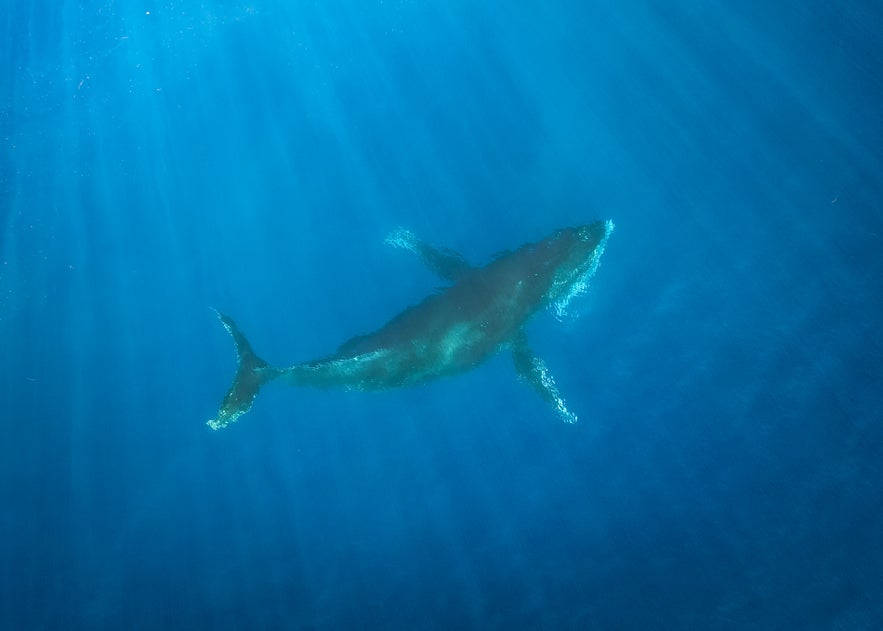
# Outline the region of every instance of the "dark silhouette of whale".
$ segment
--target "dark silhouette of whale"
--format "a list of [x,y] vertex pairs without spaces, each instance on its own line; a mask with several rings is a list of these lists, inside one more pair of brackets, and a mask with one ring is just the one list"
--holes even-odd
[[511,350],[517,373],[553,406],[564,421],[574,423],[578,418],[567,408],[543,360],[534,355],[527,343],[523,325],[538,311],[551,305],[561,312],[573,296],[583,292],[597,268],[613,227],[612,221],[598,221],[587,225],[561,229],[544,239],[502,254],[483,268],[471,267],[461,255],[449,249],[430,246],[401,228],[387,238],[387,243],[416,252],[428,267],[452,285],[402,312],[375,332],[348,340],[331,356],[283,368],[273,367],[256,355],[232,318],[218,312],[218,317],[233,338],[238,358],[238,370],[215,418],[207,422],[212,429],[224,428],[249,410],[262,385],[279,378],[297,386],[341,387],[360,390],[378,390],[418,384],[435,378],[470,370],[503,348]]

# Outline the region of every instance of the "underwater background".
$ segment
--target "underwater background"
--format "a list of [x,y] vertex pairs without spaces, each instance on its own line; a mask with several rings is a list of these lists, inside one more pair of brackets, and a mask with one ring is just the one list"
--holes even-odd
[[[883,629],[883,380],[881,373],[883,293],[883,51],[877,2],[517,2],[333,0],[294,2],[2,0],[0,33],[0,628],[222,628]],[[280,366],[327,355],[350,336],[370,331],[441,285],[415,256],[384,246],[384,237],[399,226],[483,265],[498,252],[598,218],[617,223],[589,292],[562,318],[543,312],[526,329],[580,423],[566,426],[516,375],[505,352],[470,373],[410,389],[370,393],[266,387],[248,415],[222,432],[207,428],[236,368],[233,346],[210,307],[232,314],[263,357]]]

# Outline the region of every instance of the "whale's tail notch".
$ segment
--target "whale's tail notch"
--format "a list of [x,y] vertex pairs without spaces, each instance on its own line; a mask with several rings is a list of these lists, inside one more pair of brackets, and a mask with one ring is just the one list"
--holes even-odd
[[249,410],[261,387],[281,375],[283,371],[273,367],[254,353],[250,344],[233,319],[219,312],[215,311],[219,319],[233,339],[238,359],[238,367],[231,386],[222,402],[216,418],[207,421],[208,426],[215,430],[221,429],[234,422]]

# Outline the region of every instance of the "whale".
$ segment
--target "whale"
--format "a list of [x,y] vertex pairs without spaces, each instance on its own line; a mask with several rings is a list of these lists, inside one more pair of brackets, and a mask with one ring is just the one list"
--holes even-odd
[[273,381],[295,386],[372,391],[411,386],[471,370],[495,354],[509,351],[517,375],[544,399],[564,423],[575,423],[579,418],[567,406],[545,361],[535,354],[528,343],[525,326],[537,313],[549,309],[562,316],[573,299],[586,291],[599,266],[614,225],[612,219],[559,229],[542,239],[499,254],[484,266],[472,266],[458,251],[429,244],[407,229],[397,228],[385,239],[388,245],[415,253],[446,285],[417,304],[409,307],[374,332],[350,338],[329,356],[284,367],[273,366],[257,355],[234,319],[216,310],[217,316],[233,340],[237,358],[237,371],[216,415],[206,423],[211,429],[220,430],[237,421],[250,410],[261,388]]

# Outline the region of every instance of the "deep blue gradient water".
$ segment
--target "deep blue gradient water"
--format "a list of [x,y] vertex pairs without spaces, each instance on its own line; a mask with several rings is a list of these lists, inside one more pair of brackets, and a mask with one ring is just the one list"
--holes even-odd
[[[883,153],[881,12],[870,2],[538,2],[392,1],[252,2],[4,0],[0,21],[0,628],[232,628],[883,629],[883,333]],[[467,374],[412,389],[374,393],[266,388],[247,417],[220,433],[207,428],[236,367],[231,343],[209,307],[233,314],[261,355],[281,366],[325,355],[353,334],[369,332],[440,285],[414,256],[383,245],[384,236],[400,225],[483,264],[497,252],[597,218],[617,225],[592,286],[562,322],[544,312],[527,327],[532,347],[545,359],[580,423],[568,427],[517,378],[505,353]]]

